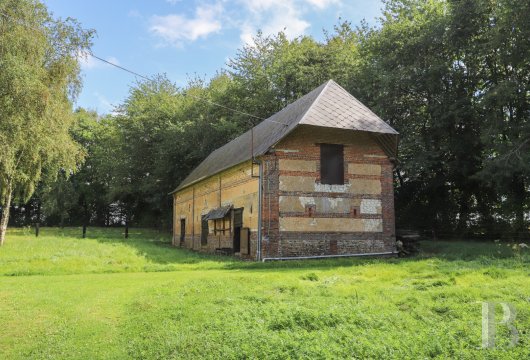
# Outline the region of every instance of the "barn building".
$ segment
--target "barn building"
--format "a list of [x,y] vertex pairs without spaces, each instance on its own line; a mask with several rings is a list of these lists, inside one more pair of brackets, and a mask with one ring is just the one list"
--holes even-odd
[[393,182],[393,165],[397,154],[398,133],[391,127],[335,82],[330,80],[286,107],[247,132],[211,153],[172,193],[174,214],[173,245],[208,253],[226,253],[253,260],[336,256],[391,255],[396,253]]

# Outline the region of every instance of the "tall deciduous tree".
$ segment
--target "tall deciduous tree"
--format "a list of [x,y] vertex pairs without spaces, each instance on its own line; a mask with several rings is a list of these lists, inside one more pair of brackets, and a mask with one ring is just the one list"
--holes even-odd
[[89,48],[94,31],[83,30],[74,19],[58,20],[54,19],[41,2],[34,0],[5,0],[0,3],[0,203],[2,210],[0,224],[0,245],[4,242],[9,215],[9,209],[13,198],[28,199],[32,194],[45,168],[48,174],[57,174],[59,169],[69,172],[74,169],[83,156],[79,146],[72,138],[69,131],[73,121],[71,100],[77,95],[81,84],[80,76],[79,55]]

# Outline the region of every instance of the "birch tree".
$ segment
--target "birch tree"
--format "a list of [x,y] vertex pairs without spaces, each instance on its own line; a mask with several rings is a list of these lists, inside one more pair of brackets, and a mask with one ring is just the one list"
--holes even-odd
[[81,85],[79,55],[87,52],[91,44],[93,30],[84,30],[75,19],[55,20],[41,2],[36,0],[3,0],[0,4],[0,209],[0,245],[3,244],[9,219],[9,211],[11,203],[14,199],[27,200],[32,194],[44,171],[48,174],[57,174],[59,170],[69,173],[75,170],[76,166],[82,158],[81,148],[72,138],[69,131],[74,120],[72,109],[72,101],[78,93]]

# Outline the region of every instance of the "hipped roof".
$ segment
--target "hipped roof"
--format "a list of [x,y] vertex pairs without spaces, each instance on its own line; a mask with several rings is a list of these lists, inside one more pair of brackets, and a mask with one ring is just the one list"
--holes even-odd
[[333,80],[329,80],[317,88],[290,104],[280,111],[260,123],[251,130],[246,132],[213,152],[192,171],[172,193],[182,189],[201,180],[234,166],[266,153],[269,149],[299,125],[309,125],[321,127],[354,130],[372,133],[390,158],[396,158],[397,152],[398,132],[385,122]]

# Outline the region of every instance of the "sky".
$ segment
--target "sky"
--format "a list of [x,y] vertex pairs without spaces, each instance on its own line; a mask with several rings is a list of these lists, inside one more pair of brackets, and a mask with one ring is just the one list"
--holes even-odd
[[[63,18],[72,17],[80,21],[84,28],[95,29],[97,33],[92,50],[95,55],[149,77],[158,73],[164,73],[179,86],[184,86],[189,78],[196,75],[208,79],[225,66],[228,59],[233,58],[244,44],[251,43],[253,37],[259,29],[266,35],[275,34],[283,30],[290,39],[303,35],[309,35],[319,40],[323,39],[323,29],[331,31],[340,18],[358,26],[363,18],[373,25],[381,14],[382,0],[148,0],[43,0],[49,10],[57,17]],[[109,113],[127,97],[130,88],[138,80],[132,75],[93,58],[82,58],[83,89],[75,105],[94,110],[101,114]]]

